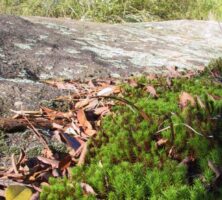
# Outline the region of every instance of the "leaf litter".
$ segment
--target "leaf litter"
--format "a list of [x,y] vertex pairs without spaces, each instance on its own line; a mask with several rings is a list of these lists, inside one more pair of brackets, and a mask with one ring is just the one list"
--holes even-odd
[[[17,195],[9,191],[17,189],[19,184],[21,191],[26,191],[27,186],[33,190],[33,199],[39,194],[41,186],[48,182],[48,177],[55,177],[70,176],[70,172],[69,168],[78,165],[84,165],[87,152],[87,141],[96,134],[99,129],[100,120],[111,112],[110,108],[114,105],[113,99],[103,98],[97,98],[98,96],[103,95],[107,97],[110,95],[118,95],[121,91],[119,86],[112,80],[101,81],[99,80],[86,83],[54,81],[44,82],[60,89],[65,89],[70,90],[74,93],[68,96],[60,97],[59,100],[68,101],[70,108],[67,112],[55,110],[51,108],[43,106],[38,111],[26,111],[22,110],[18,111],[12,110],[15,115],[11,118],[0,118],[0,129],[6,132],[24,131],[29,129],[31,134],[33,134],[42,145],[42,150],[41,155],[29,158],[27,154],[21,149],[19,157],[16,157],[13,153],[11,156],[11,167],[0,169],[0,183],[0,187],[3,191],[7,188],[5,195],[11,198]],[[57,140],[58,143],[62,143],[66,146],[67,150],[66,152],[58,152],[51,148],[49,141],[51,139]],[[87,194],[96,194],[91,186],[86,183],[81,183],[81,186]],[[51,133],[49,138],[45,136],[44,131]],[[30,197],[30,191],[28,190],[27,196]],[[7,180],[9,184],[4,184]]]

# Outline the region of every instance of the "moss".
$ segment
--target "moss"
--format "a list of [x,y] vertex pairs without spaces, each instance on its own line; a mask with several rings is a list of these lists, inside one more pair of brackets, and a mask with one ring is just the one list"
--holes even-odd
[[[74,167],[72,171],[72,175],[71,179],[50,179],[50,187],[44,188],[40,199],[61,199],[65,198],[70,199],[142,199],[168,199],[172,200],[181,199],[189,199],[193,200],[204,199],[222,199],[221,189],[213,188],[213,192],[209,192],[209,188],[214,185],[215,175],[207,164],[210,160],[215,166],[222,166],[222,160],[221,156],[222,150],[222,85],[210,72],[205,72],[191,79],[185,78],[172,79],[173,86],[167,87],[166,81],[162,78],[153,81],[141,79],[138,87],[132,87],[128,85],[123,86],[124,93],[124,97],[134,103],[139,109],[144,111],[149,117],[148,121],[143,118],[138,112],[133,112],[129,106],[121,105],[116,105],[113,109],[113,114],[103,119],[101,129],[97,136],[90,141],[86,165],[82,167]],[[179,105],[179,96],[183,90],[197,97],[203,102],[201,106],[197,101],[195,106],[190,105],[182,109]],[[85,182],[92,186],[97,194],[96,197],[84,193],[80,186],[80,182]],[[158,98],[151,97],[145,89],[147,84],[153,84],[158,94]],[[158,146],[157,143],[161,139],[168,139],[165,144]]]

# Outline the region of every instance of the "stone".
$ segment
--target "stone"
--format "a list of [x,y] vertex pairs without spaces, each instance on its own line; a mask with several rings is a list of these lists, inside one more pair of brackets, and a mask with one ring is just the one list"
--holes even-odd
[[117,78],[135,74],[156,73],[160,74],[166,72],[168,68],[176,66],[179,70],[197,70],[206,66],[212,58],[216,58],[222,55],[222,31],[221,26],[218,22],[212,21],[182,20],[159,22],[133,23],[119,24],[107,24],[77,21],[71,19],[35,17],[21,17],[0,15],[0,101],[2,101],[1,112],[8,113],[9,109],[13,109],[17,102],[22,102],[22,105],[30,109],[34,109],[38,107],[38,102],[45,99],[53,98],[65,92],[45,85],[39,82],[46,79],[81,79],[101,77],[105,78],[109,76]]
[[60,96],[68,94],[67,92],[60,90],[59,90],[55,88],[41,83],[37,83],[30,81],[25,80],[27,81],[18,80],[14,79],[15,80],[0,80],[0,116],[5,116],[15,114],[9,111],[12,109],[13,110],[34,110],[39,107],[40,104],[42,100],[50,100]]

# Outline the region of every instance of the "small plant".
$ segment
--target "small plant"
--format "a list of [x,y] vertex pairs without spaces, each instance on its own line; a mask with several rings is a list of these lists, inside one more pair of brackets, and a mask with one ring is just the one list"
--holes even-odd
[[182,19],[206,19],[211,18],[222,19],[222,2],[219,0],[90,0],[50,0],[24,0],[20,1],[8,0],[0,0],[0,13],[22,15],[26,15],[58,17],[69,17],[77,19],[84,19],[103,22],[133,22],[148,21],[159,20]]
[[[180,199],[189,199],[193,200],[206,199],[222,199],[222,191],[218,176],[216,177],[214,169],[222,165],[222,84],[210,78],[209,73],[204,73],[192,79],[183,78],[171,79],[171,86],[167,85],[167,81],[163,78],[156,80],[139,80],[136,87],[128,85],[124,85],[124,97],[136,105],[141,111],[145,112],[149,119],[145,119],[138,110],[133,112],[129,106],[123,105],[117,105],[113,107],[113,114],[103,119],[101,130],[97,136],[90,141],[89,145],[89,152],[84,166],[73,168],[71,179],[50,179],[50,187],[44,187],[41,195],[41,199],[111,199],[142,199],[165,199],[173,200]],[[189,103],[185,106],[180,105],[181,92],[186,91],[193,99],[193,104]],[[152,97],[146,90],[146,85],[153,85],[159,97]],[[81,184],[86,182],[93,188],[96,195],[85,191]]]

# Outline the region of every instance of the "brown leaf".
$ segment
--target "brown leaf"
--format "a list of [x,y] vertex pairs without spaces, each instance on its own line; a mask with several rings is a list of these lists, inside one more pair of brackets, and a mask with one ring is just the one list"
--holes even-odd
[[70,155],[67,156],[62,160],[59,162],[59,169],[63,171],[64,170],[68,168],[71,164],[72,159]]
[[105,106],[104,107],[96,108],[94,111],[95,114],[98,115],[103,115],[110,111],[109,108],[110,107]]
[[42,110],[44,114],[46,114],[49,118],[53,120],[59,118],[64,118],[71,119],[69,118],[73,117],[73,113],[71,111],[67,112],[61,112],[50,109],[45,107],[41,107]]
[[24,161],[25,157],[25,153],[23,149],[21,149],[21,152],[19,156],[17,164],[17,165],[19,169],[20,164]]
[[197,98],[197,102],[202,109],[206,107],[205,106],[203,102],[202,101],[199,96],[195,97]]
[[176,67],[166,67],[169,73],[169,76],[172,77],[180,77],[181,75],[178,71]]
[[86,129],[85,132],[85,134],[91,137],[97,133],[97,131],[95,130],[90,129]]
[[58,89],[69,90],[73,90],[78,93],[78,90],[74,84],[65,82],[58,81],[52,80],[45,80],[47,81],[43,81],[46,83],[54,86],[58,88]]
[[53,128],[56,129],[63,130],[63,126],[59,124],[53,122],[52,125]]
[[52,168],[58,168],[59,166],[59,161],[50,159],[40,156],[38,156],[37,159],[44,163],[52,166]]
[[85,194],[90,195],[97,195],[94,190],[89,184],[85,183],[81,183],[81,185],[80,183],[81,187],[85,193]]
[[83,165],[85,163],[85,159],[87,152],[87,145],[86,142],[83,146],[81,154],[79,160],[77,164],[79,166]]
[[131,87],[137,87],[138,86],[138,82],[134,79],[129,79],[128,82]]
[[166,139],[162,138],[158,140],[156,144],[158,145],[156,146],[160,146],[158,147],[165,145],[168,141],[168,139]]
[[82,108],[89,104],[90,100],[90,99],[87,98],[87,99],[82,100],[78,102],[75,104],[75,108],[78,109]]
[[12,154],[11,157],[12,165],[13,169],[16,174],[19,174],[16,163],[14,154]]
[[153,86],[149,85],[148,87],[147,85],[146,91],[150,93],[151,96],[156,97],[157,97],[157,94],[155,88]]
[[88,129],[92,129],[92,125],[90,123],[87,119],[85,113],[83,109],[79,110],[78,110],[77,114],[77,118],[79,122],[83,127]]
[[99,103],[100,102],[96,99],[92,99],[94,100],[91,100],[89,104],[85,107],[85,110],[91,110],[95,108]]
[[193,106],[195,105],[195,101],[193,97],[188,93],[186,92],[182,92],[180,95],[179,99],[179,103],[181,107],[182,108],[186,107],[189,103]]
[[114,93],[114,92],[117,88],[114,86],[111,86],[107,87],[101,90],[96,94],[99,96],[108,96]]

